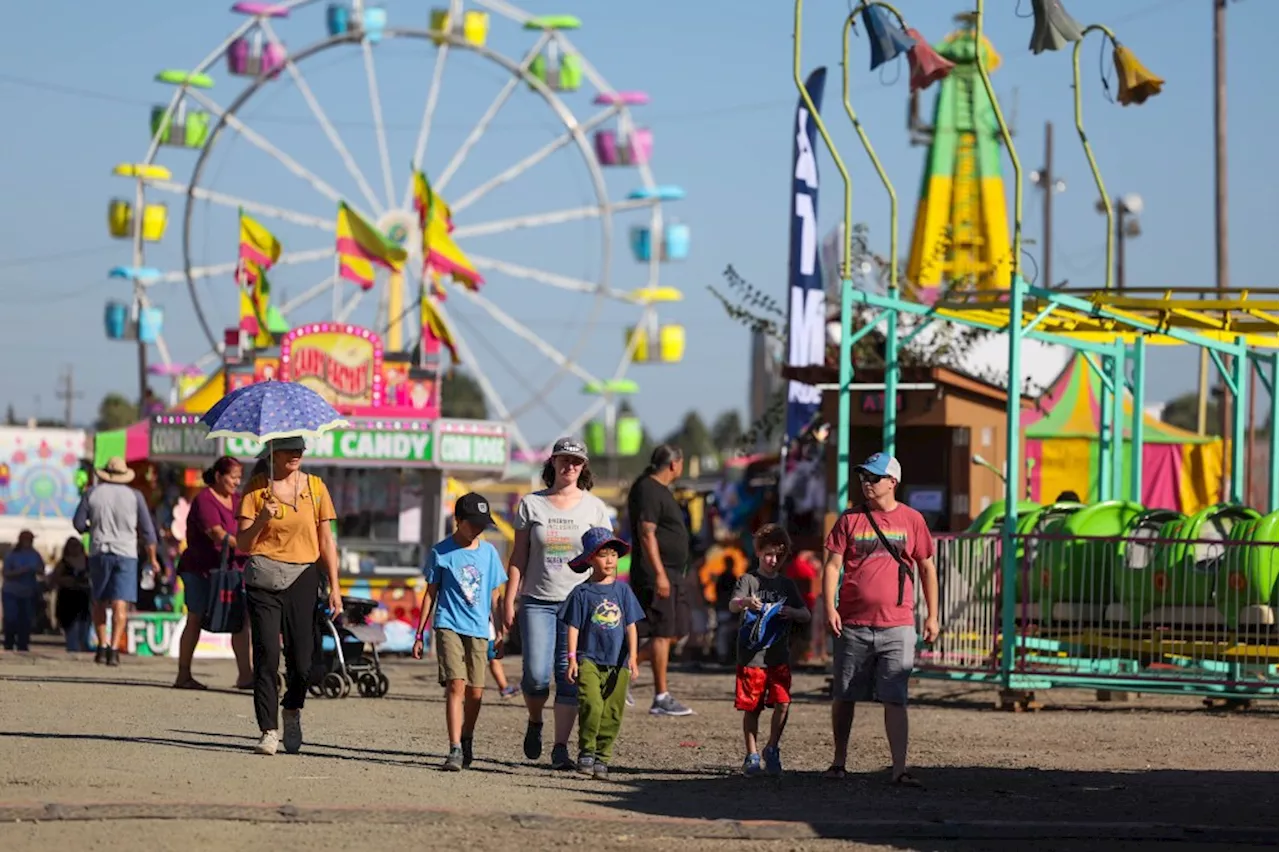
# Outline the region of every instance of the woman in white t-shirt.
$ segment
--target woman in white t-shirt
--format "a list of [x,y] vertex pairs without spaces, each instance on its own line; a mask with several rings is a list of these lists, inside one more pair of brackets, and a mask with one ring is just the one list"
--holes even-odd
[[541,475],[546,488],[523,497],[515,512],[515,531],[504,609],[504,627],[509,631],[515,619],[517,599],[520,603],[520,629],[523,669],[521,685],[529,715],[523,750],[529,760],[538,760],[542,752],[542,712],[549,695],[553,672],[556,686],[554,743],[551,760],[554,769],[573,769],[567,745],[577,714],[577,687],[567,681],[567,629],[558,616],[570,591],[589,576],[572,571],[567,563],[582,552],[582,536],[590,527],[613,527],[606,504],[589,492],[593,484],[585,445],[573,438],[558,439]]

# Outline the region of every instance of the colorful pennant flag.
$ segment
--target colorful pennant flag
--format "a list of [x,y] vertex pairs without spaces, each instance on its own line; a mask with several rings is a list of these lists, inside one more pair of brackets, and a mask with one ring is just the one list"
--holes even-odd
[[421,316],[422,336],[424,349],[428,351],[434,348],[432,344],[442,345],[449,350],[451,358],[454,364],[460,363],[454,338],[438,307],[435,296],[424,290],[420,300],[421,304]]
[[424,275],[429,276],[432,282],[432,290],[442,299],[444,294],[438,279],[443,275],[450,275],[455,282],[472,290],[478,290],[484,279],[470,260],[458,246],[450,234],[454,229],[451,210],[446,202],[433,191],[425,175],[420,171],[415,170],[414,183],[415,208],[418,212],[423,238]]
[[272,267],[280,258],[282,247],[280,241],[261,224],[240,210],[239,216],[240,224],[239,255],[242,283],[250,284],[257,280],[258,270],[264,271]]
[[336,249],[338,257],[339,277],[353,282],[365,290],[371,289],[375,281],[374,263],[398,273],[402,268],[407,256],[405,250],[387,238],[344,203],[340,202],[336,228]]

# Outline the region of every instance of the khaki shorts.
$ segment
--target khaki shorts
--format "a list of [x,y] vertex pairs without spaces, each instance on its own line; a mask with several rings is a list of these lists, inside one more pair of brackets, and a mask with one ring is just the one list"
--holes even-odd
[[435,633],[439,668],[439,681],[442,686],[446,686],[450,680],[465,680],[470,687],[483,688],[486,682],[486,674],[488,667],[488,638],[464,636],[447,629],[437,629]]

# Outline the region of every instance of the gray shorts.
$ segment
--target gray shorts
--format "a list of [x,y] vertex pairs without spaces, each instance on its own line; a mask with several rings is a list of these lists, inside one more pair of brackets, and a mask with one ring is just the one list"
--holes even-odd
[[846,625],[834,645],[832,700],[848,702],[878,702],[882,704],[906,705],[908,697],[908,682],[913,669],[916,638],[914,626],[902,626],[883,628]]

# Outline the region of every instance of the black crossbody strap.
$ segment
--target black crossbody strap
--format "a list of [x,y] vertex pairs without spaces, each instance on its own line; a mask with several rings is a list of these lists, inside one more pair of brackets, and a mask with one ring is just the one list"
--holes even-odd
[[898,594],[897,605],[903,605],[906,579],[911,576],[912,569],[895,546],[890,543],[876,522],[869,506],[864,506],[864,511],[867,519],[880,541],[885,548],[897,562],[899,567],[898,584]]

